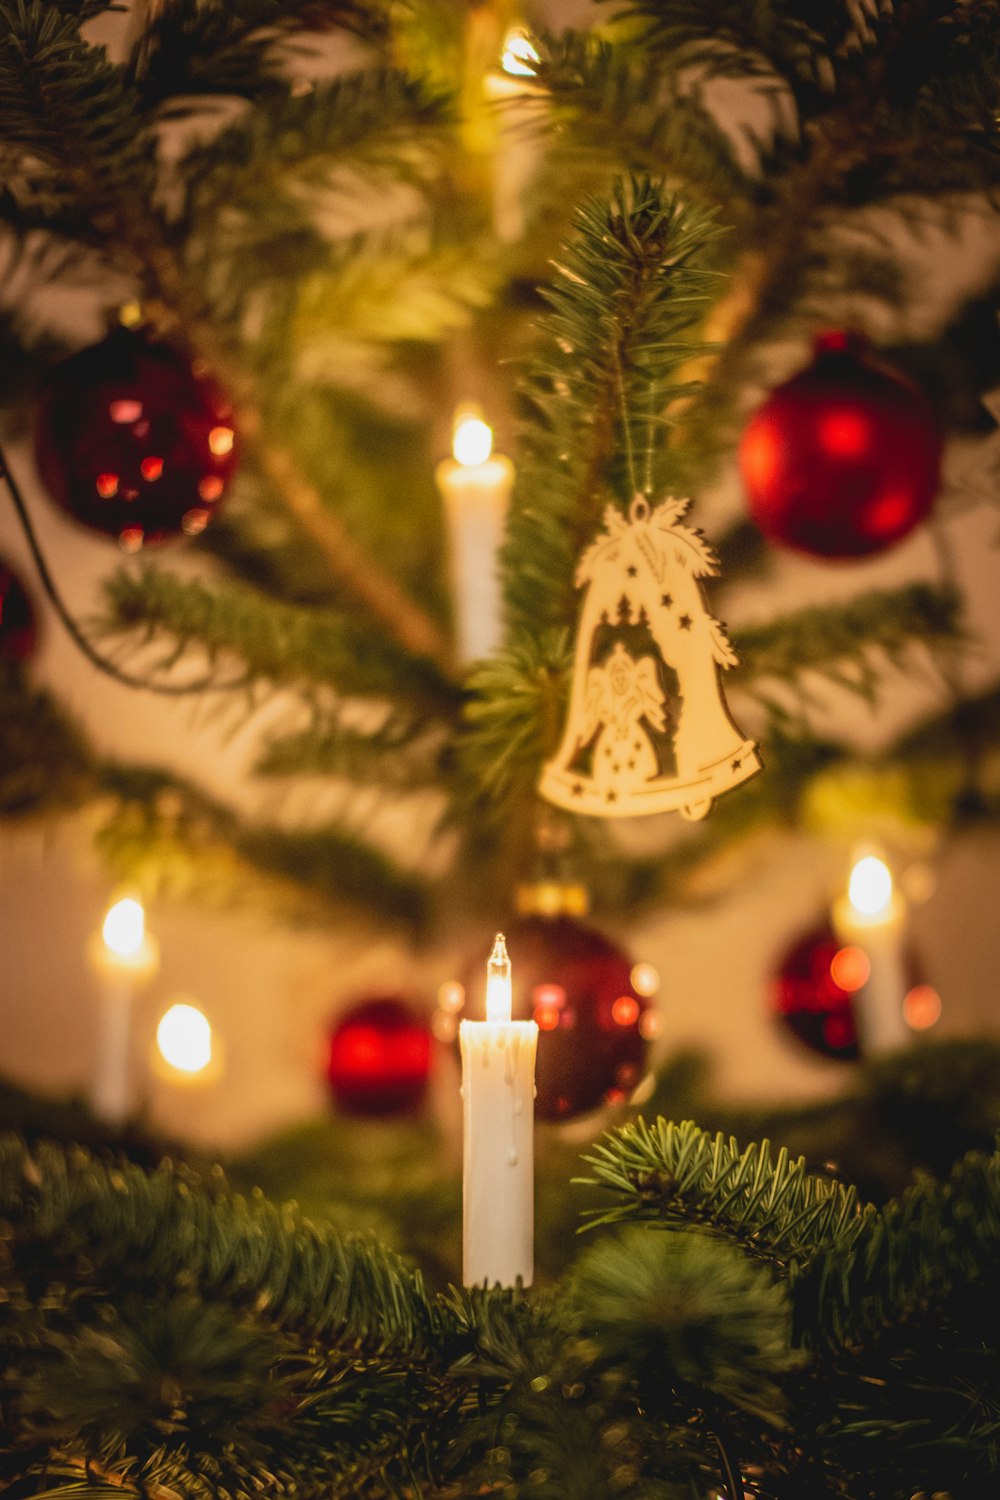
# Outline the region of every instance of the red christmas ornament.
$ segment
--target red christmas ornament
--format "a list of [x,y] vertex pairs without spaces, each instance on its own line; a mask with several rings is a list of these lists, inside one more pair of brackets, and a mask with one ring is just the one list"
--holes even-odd
[[859,1057],[858,1041],[853,998],[868,977],[867,959],[859,948],[840,943],[829,924],[823,924],[799,937],[784,954],[773,982],[772,1003],[774,1012],[789,1032],[812,1050],[830,1058],[853,1061]]
[[[822,924],[799,937],[785,952],[772,985],[772,1010],[790,1033],[814,1051],[831,1058],[854,1062],[861,1054],[858,1024],[858,1007],[872,968],[863,945],[841,942],[828,922]],[[941,1000],[936,990],[924,981],[922,967],[914,949],[904,951],[907,992],[901,997],[902,1015],[912,1031],[932,1028],[941,1014]]]
[[880,552],[912,531],[929,514],[939,483],[942,439],[935,415],[925,396],[898,373],[878,363],[858,336],[830,332],[818,337],[813,365],[776,389],[749,421],[740,442],[739,459],[752,519],[769,540],[821,558],[852,558]]
[[131,553],[182,532],[193,536],[203,530],[224,493],[238,461],[231,404],[206,374],[171,347],[119,326],[100,343],[69,358],[52,371],[43,394],[36,430],[36,460],[43,480],[56,502],[83,524],[116,538]]
[[0,661],[23,663],[32,656],[36,647],[37,635],[35,612],[29,596],[16,573],[0,557]]
[[377,1116],[400,1114],[417,1108],[426,1092],[431,1063],[431,1034],[425,1020],[404,1001],[396,996],[378,996],[356,1003],[338,1018],[330,1036],[326,1075],[337,1106],[349,1114]]
[[[531,915],[518,918],[505,929],[512,966],[512,1019],[534,1019],[539,1027],[536,1073],[536,1116],[541,1119],[565,1120],[605,1104],[625,1102],[645,1075],[651,1001],[633,985],[633,974],[649,990],[628,956],[598,931],[567,914],[553,916]],[[482,1019],[485,969],[486,949],[469,964],[465,977],[466,1015]]]

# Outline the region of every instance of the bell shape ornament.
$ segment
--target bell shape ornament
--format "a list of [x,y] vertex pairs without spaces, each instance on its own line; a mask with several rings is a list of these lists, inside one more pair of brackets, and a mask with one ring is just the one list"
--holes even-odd
[[690,820],[704,817],[718,796],[752,777],[762,767],[756,747],[734,723],[723,695],[720,671],[738,663],[722,626],[710,615],[699,580],[718,573],[717,560],[700,533],[680,524],[692,502],[670,497],[652,509],[645,498],[637,495],[626,518],[612,505],[605,512],[605,528],[580,560],[575,583],[587,589],[578,627],[568,718],[558,751],[546,764],[538,787],[542,796],[559,807],[591,816],[618,818],[677,810]]

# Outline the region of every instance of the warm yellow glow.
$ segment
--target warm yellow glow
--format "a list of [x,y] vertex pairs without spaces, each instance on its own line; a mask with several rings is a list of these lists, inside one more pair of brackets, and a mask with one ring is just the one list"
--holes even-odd
[[925,1030],[934,1026],[940,1018],[942,1010],[942,1002],[939,993],[929,984],[920,984],[911,989],[903,1000],[903,1015],[908,1025],[914,1030]]
[[510,1022],[512,1011],[512,994],[511,967],[503,934],[497,933],[487,966],[486,1017],[488,1022]]
[[438,992],[438,1005],[442,1011],[453,1015],[462,1010],[465,1002],[465,988],[459,981],[447,981],[440,986]]
[[210,1023],[202,1012],[192,1005],[180,1003],[171,1006],[162,1017],[157,1028],[157,1046],[162,1057],[171,1066],[181,1072],[193,1074],[203,1071],[212,1060],[212,1035]]
[[464,466],[475,466],[486,462],[492,451],[493,435],[492,430],[485,421],[471,409],[462,409],[456,416],[453,434],[453,456],[458,463]]
[[109,950],[121,958],[132,958],[139,954],[143,946],[145,934],[144,910],[140,902],[132,898],[123,898],[112,905],[105,918],[102,931],[104,942]]
[[540,60],[540,56],[528,33],[521,27],[513,27],[508,32],[504,40],[501,61],[501,67],[505,73],[514,76],[535,77]]
[[859,915],[873,917],[889,911],[893,900],[893,883],[891,873],[884,861],[874,855],[867,855],[857,861],[850,874],[848,893],[850,904]]
[[830,974],[834,983],[843,990],[852,993],[862,988],[868,981],[871,971],[870,959],[859,946],[849,945],[838,949],[830,963]]
[[650,997],[656,994],[659,988],[660,980],[658,972],[653,965],[646,962],[642,962],[635,965],[631,971],[630,980],[633,989],[640,995],[644,997]]
[[219,425],[209,431],[208,442],[210,450],[214,456],[220,457],[228,455],[233,450],[235,433],[231,427]]
[[642,1013],[639,1019],[639,1033],[646,1040],[653,1040],[660,1036],[663,1028],[663,1020],[661,1014],[653,1008]]
[[634,1025],[640,1014],[640,1006],[633,996],[623,995],[616,999],[612,1006],[612,1018],[616,1025],[625,1027]]

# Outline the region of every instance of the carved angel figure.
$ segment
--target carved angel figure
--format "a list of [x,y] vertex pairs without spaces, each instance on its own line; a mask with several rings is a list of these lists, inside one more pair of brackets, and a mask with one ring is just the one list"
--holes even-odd
[[658,771],[658,758],[643,718],[659,734],[665,728],[664,697],[658,681],[656,662],[652,656],[644,656],[636,661],[619,641],[602,666],[594,666],[589,670],[584,702],[584,725],[581,743],[588,743],[600,726],[600,732],[594,748],[592,777],[598,788],[613,800],[617,795],[626,796],[635,785],[655,776]]

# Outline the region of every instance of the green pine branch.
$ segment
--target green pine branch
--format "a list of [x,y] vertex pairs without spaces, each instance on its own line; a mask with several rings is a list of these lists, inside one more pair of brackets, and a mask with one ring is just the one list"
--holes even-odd
[[299,689],[308,697],[314,688],[329,687],[346,696],[388,697],[435,716],[450,716],[457,703],[457,690],[426,660],[415,658],[367,628],[345,610],[302,608],[269,600],[264,608],[261,597],[249,588],[233,584],[207,586],[150,568],[133,573],[122,570],[105,585],[107,612],[101,632],[140,647],[167,647],[158,670],[176,662],[189,648],[198,647],[214,665],[219,658],[237,659],[245,666],[248,680]]
[[103,49],[90,46],[81,38],[79,18],[41,0],[4,0],[0,7],[0,139],[6,146],[16,192],[17,174],[32,179],[51,172],[75,200],[82,220],[98,218],[107,232],[122,198],[149,199],[154,179],[154,146],[122,68],[109,62]]
[[616,1206],[589,1214],[590,1225],[635,1221],[710,1228],[728,1235],[756,1255],[788,1271],[812,1259],[822,1244],[834,1244],[841,1253],[847,1254],[876,1210],[860,1204],[855,1190],[808,1173],[804,1157],[793,1161],[784,1147],[772,1158],[769,1141],[740,1150],[735,1140],[707,1134],[689,1120],[679,1124],[659,1118],[650,1125],[641,1119],[609,1136],[583,1159],[595,1170],[592,1181],[612,1191],[618,1200]]
[[15,818],[58,810],[71,810],[93,797],[96,782],[94,754],[81,731],[62,711],[48,692],[31,684],[21,670],[0,663],[0,818]]
[[983,1288],[984,1274],[1000,1252],[1000,1154],[972,1153],[957,1164],[943,1184],[925,1178],[877,1214],[866,1217],[855,1239],[824,1245],[795,1284],[795,1305],[801,1338],[828,1346],[857,1344],[871,1339],[881,1329],[946,1305],[956,1290]]
[[893,590],[872,590],[843,603],[810,607],[762,625],[742,628],[736,641],[740,658],[739,687],[746,688],[760,678],[773,678],[793,686],[801,673],[817,673],[872,700],[876,695],[882,665],[871,653],[878,653],[894,667],[900,668],[918,646],[933,654],[954,654],[967,640],[962,613],[962,600],[953,587],[918,582]]
[[665,440],[671,425],[669,407],[693,390],[680,371],[687,360],[704,349],[695,330],[719,284],[719,274],[704,265],[706,250],[720,232],[709,213],[680,203],[647,178],[615,183],[609,200],[591,199],[578,211],[575,236],[564,248],[551,286],[544,293],[548,305],[543,342],[523,384],[531,421],[525,425],[519,478],[502,561],[508,615],[514,631],[567,627],[575,617],[573,578],[578,554],[591,539],[610,496],[626,507],[639,492],[658,498],[669,488],[670,462]]
[[604,36],[571,32],[545,41],[538,77],[552,103],[556,128],[569,139],[563,151],[592,154],[634,171],[645,170],[673,183],[682,182],[693,199],[724,208],[729,224],[739,223],[745,203],[754,201],[760,185],[740,160],[736,143],[708,107],[702,87],[693,78],[670,66],[670,60],[636,47],[634,38],[615,43]]
[[276,777],[303,775],[322,775],[361,785],[378,785],[389,791],[407,792],[441,785],[449,755],[445,737],[429,729],[425,722],[390,713],[376,730],[362,730],[333,716],[321,716],[316,724],[290,734],[276,735],[269,740],[254,765],[255,774]]
[[245,1198],[228,1194],[222,1185],[208,1194],[186,1168],[166,1162],[152,1175],[127,1163],[104,1163],[84,1153],[41,1143],[31,1151],[15,1137],[5,1137],[0,1148],[0,1211],[16,1246],[54,1259],[86,1254],[95,1285],[141,1288],[148,1279],[176,1283],[223,1306],[265,1312],[273,1326],[360,1353],[410,1352],[414,1357],[427,1355],[440,1324],[419,1274],[373,1242],[339,1234],[301,1218],[292,1204],[277,1208],[258,1194]]
[[287,91],[287,44],[310,33],[344,29],[376,42],[385,37],[389,11],[382,0],[262,0],[230,5],[224,0],[164,0],[137,44],[130,64],[146,108],[177,111],[180,101],[221,94],[268,102]]
[[844,0],[819,8],[805,0],[777,3],[773,0],[748,0],[735,6],[720,0],[627,0],[618,13],[624,18],[640,23],[643,44],[674,69],[688,68],[702,71],[707,77],[761,80],[766,86],[781,79],[792,91],[800,108],[817,108],[834,90],[832,57],[854,28],[851,10]]
[[185,235],[212,246],[220,234],[233,238],[232,215],[268,213],[268,200],[277,195],[286,198],[292,190],[330,188],[335,173],[347,169],[363,173],[368,181],[385,171],[415,179],[432,143],[442,144],[442,129],[452,113],[449,98],[399,70],[371,68],[317,83],[303,94],[289,92],[269,100],[266,109],[253,109],[186,153],[176,168],[185,190],[185,204],[180,219]]

